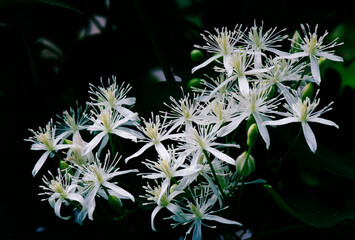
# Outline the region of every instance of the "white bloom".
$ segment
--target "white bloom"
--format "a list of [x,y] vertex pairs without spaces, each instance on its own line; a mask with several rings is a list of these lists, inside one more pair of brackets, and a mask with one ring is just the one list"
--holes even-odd
[[251,27],[248,33],[243,35],[242,39],[243,39],[246,45],[251,47],[251,48],[254,53],[254,65],[257,69],[262,67],[262,51],[267,51],[272,52],[278,55],[283,55],[288,54],[282,51],[275,49],[281,45],[275,45],[276,42],[279,42],[287,38],[287,35],[281,36],[280,33],[286,30],[285,29],[279,30],[281,31],[276,32],[277,28],[271,28],[263,34],[263,25],[258,28],[254,23],[254,27]]
[[[187,208],[181,208],[186,211],[182,214],[172,216],[171,218],[177,222],[175,226],[182,224],[184,225],[191,224],[186,234],[186,235],[190,234],[193,229],[193,233],[192,238],[194,240],[198,240],[202,239],[202,231],[201,229],[202,225],[213,228],[216,226],[209,226],[202,222],[209,221],[213,221],[225,224],[231,224],[235,225],[242,226],[242,224],[238,222],[224,218],[220,216],[212,214],[217,211],[211,211],[215,204],[217,200],[217,197],[209,191],[209,186],[206,186],[201,189],[200,197],[194,197],[194,201],[188,204]],[[223,209],[219,209],[218,211],[224,210]]]
[[104,161],[102,164],[96,153],[96,157],[94,163],[86,166],[83,166],[81,172],[82,170],[83,177],[77,180],[77,181],[84,186],[82,190],[82,195],[84,195],[86,207],[82,209],[81,213],[79,215],[79,219],[82,221],[88,215],[89,219],[93,221],[93,213],[95,209],[96,205],[95,197],[98,195],[106,199],[108,198],[108,194],[116,197],[119,199],[129,199],[135,201],[134,197],[129,192],[118,186],[116,182],[111,182],[111,180],[117,176],[133,172],[138,172],[138,169],[119,171],[117,165],[120,159],[113,159],[111,163],[109,163],[110,154],[108,153],[105,157]]
[[[100,79],[102,87],[97,87],[91,84],[90,85],[90,89],[89,93],[93,94],[95,96],[89,98],[94,102],[91,104],[98,106],[103,106],[106,108],[111,108],[116,110],[124,116],[130,115],[133,113],[126,107],[130,107],[135,104],[137,98],[133,97],[127,97],[127,94],[131,89],[130,85],[124,86],[126,84],[123,82],[120,87],[116,81],[116,77],[112,76],[113,81],[111,85],[109,78],[108,80],[108,87],[105,87],[102,82],[102,78]],[[139,120],[137,116],[135,120]]]
[[266,72],[269,70],[267,69],[261,69],[251,68],[252,60],[251,54],[250,56],[247,49],[242,51],[238,51],[234,53],[230,56],[229,64],[232,68],[234,73],[235,74],[228,78],[221,84],[211,92],[211,97],[220,89],[230,82],[237,80],[240,91],[244,94],[248,94],[249,90],[249,83],[247,77],[249,75],[255,75]]
[[58,176],[54,177],[49,171],[49,173],[53,179],[49,181],[44,175],[43,179],[42,179],[45,186],[40,186],[45,192],[38,195],[49,195],[48,200],[50,204],[54,209],[56,215],[63,219],[67,220],[72,216],[65,217],[61,216],[60,211],[62,204],[64,203],[68,205],[71,201],[75,201],[80,203],[82,207],[85,206],[84,200],[82,196],[78,193],[76,193],[77,185],[71,182],[71,177],[66,170],[63,177],[61,170],[58,168],[57,172]]
[[182,98],[178,101],[176,101],[173,97],[169,97],[172,103],[172,105],[170,106],[164,103],[167,107],[169,107],[171,111],[167,113],[167,118],[173,119],[171,123],[172,125],[171,129],[174,129],[183,125],[185,125],[186,129],[188,129],[192,127],[192,123],[194,122],[199,124],[203,123],[200,116],[199,117],[201,107],[200,102],[200,97],[195,95],[194,94],[192,99],[193,100],[189,99],[189,94],[188,94]]
[[67,157],[64,160],[68,161],[75,164],[76,165],[81,166],[86,164],[91,163],[94,161],[94,156],[92,152],[91,151],[87,153],[84,156],[83,151],[84,147],[88,144],[82,138],[79,132],[76,132],[73,136],[73,142],[69,149],[67,153]]
[[334,55],[334,50],[327,51],[330,48],[332,48],[342,44],[343,43],[336,43],[337,38],[328,44],[323,45],[323,41],[328,32],[327,32],[322,36],[318,37],[317,33],[318,25],[316,25],[314,33],[310,33],[310,28],[307,24],[308,30],[308,36],[305,28],[302,23],[301,27],[305,36],[301,39],[301,43],[294,41],[293,42],[297,47],[297,44],[301,52],[297,52],[289,55],[281,56],[281,58],[286,58],[291,59],[303,57],[309,57],[312,75],[318,85],[320,84],[321,80],[318,61],[317,57],[320,57],[334,61],[341,62],[343,61],[342,57]]
[[195,45],[195,47],[206,50],[211,53],[215,53],[215,55],[207,60],[201,64],[197,66],[192,69],[192,73],[199,69],[204,67],[220,57],[223,57],[223,63],[229,77],[231,75],[233,70],[229,64],[231,54],[235,51],[235,47],[236,43],[240,40],[242,33],[237,25],[233,31],[227,30],[227,28],[222,28],[221,31],[219,29],[215,28],[217,35],[214,35],[207,31],[205,32],[209,35],[207,37],[201,33],[202,38],[207,42],[207,45],[201,46]]
[[[182,191],[167,191],[163,194],[161,194],[161,187],[162,186],[157,186],[153,188],[148,184],[147,186],[143,186],[147,194],[143,197],[147,198],[147,200],[152,201],[153,204],[157,204],[157,205],[152,212],[151,217],[151,226],[153,231],[157,231],[154,225],[154,221],[155,217],[159,211],[163,208],[166,208],[175,215],[182,214],[182,212],[181,208],[177,205],[173,203],[173,199],[178,195],[184,192]],[[143,203],[143,205],[146,205],[151,203]],[[158,185],[157,182],[155,183]]]
[[226,144],[215,142],[217,135],[216,136],[217,126],[214,128],[208,126],[204,126],[198,125],[197,131],[195,127],[186,132],[182,133],[178,139],[181,143],[178,149],[184,151],[180,154],[185,157],[191,154],[193,155],[192,163],[193,165],[197,163],[204,150],[210,153],[219,159],[223,161],[233,165],[235,164],[235,160],[221,151],[217,150],[217,147],[235,147],[239,148],[239,145],[235,144]]
[[304,136],[308,145],[312,152],[315,152],[317,148],[317,144],[315,136],[312,130],[309,125],[309,122],[315,122],[331,126],[338,128],[338,125],[331,121],[320,117],[319,116],[327,111],[331,110],[330,106],[333,102],[328,105],[319,111],[315,111],[315,110],[319,104],[320,99],[315,100],[319,91],[318,91],[315,98],[312,102],[307,96],[303,102],[299,92],[293,90],[284,94],[287,102],[284,106],[288,112],[286,113],[286,117],[282,119],[273,121],[267,121],[263,124],[268,125],[282,125],[294,122],[300,122],[302,126]]
[[106,145],[109,139],[109,134],[114,134],[118,136],[126,139],[130,139],[133,141],[137,141],[137,138],[140,134],[134,130],[124,126],[130,126],[129,122],[136,117],[136,113],[132,113],[126,116],[124,116],[119,112],[113,109],[109,108],[103,108],[101,105],[98,112],[92,112],[93,116],[90,120],[94,123],[86,129],[92,132],[92,131],[99,132],[84,148],[83,152],[84,155],[91,151],[101,142],[98,152],[100,153],[101,151]]
[[62,116],[58,116],[62,121],[57,122],[58,126],[58,132],[60,133],[58,136],[59,139],[64,139],[78,132],[87,128],[87,125],[86,125],[89,120],[85,115],[88,108],[88,104],[84,110],[82,110],[82,107],[77,107],[77,111],[75,112],[71,107],[68,113],[68,111],[64,111]]
[[266,144],[266,147],[269,148],[270,143],[270,139],[269,134],[266,127],[263,123],[265,121],[270,120],[270,113],[276,113],[274,111],[277,107],[279,99],[275,98],[268,99],[271,88],[256,87],[254,86],[249,93],[245,95],[237,92],[233,92],[232,95],[235,99],[237,103],[235,110],[235,117],[232,117],[227,125],[219,130],[218,136],[225,136],[230,133],[237,128],[242,121],[246,119],[252,115],[253,116],[258,127],[259,132]]
[[39,128],[39,131],[35,132],[34,130],[30,129],[29,129],[34,135],[35,136],[28,138],[30,139],[25,139],[25,141],[29,141],[34,143],[31,145],[31,150],[43,150],[45,151],[35,165],[33,170],[31,175],[35,176],[43,165],[46,160],[48,156],[52,157],[54,156],[54,152],[63,149],[68,148],[71,146],[67,144],[59,144],[57,143],[61,140],[60,138],[56,138],[56,127],[52,125],[54,124],[52,120],[50,120],[46,126],[46,128]]
[[145,135],[140,138],[140,142],[141,141],[146,143],[142,148],[132,155],[125,159],[126,162],[131,159],[139,156],[150,147],[154,146],[159,155],[165,158],[169,156],[168,152],[164,146],[161,142],[171,138],[171,133],[173,129],[170,126],[170,122],[166,124],[166,117],[165,115],[162,122],[160,122],[160,116],[158,115],[154,116],[152,112],[152,117],[147,121],[143,119],[144,126],[139,126],[141,125],[136,124],[137,128]]
[[174,150],[169,149],[169,153],[168,157],[159,156],[159,160],[157,161],[145,160],[147,161],[143,163],[147,166],[147,168],[153,171],[152,173],[145,173],[142,178],[155,179],[163,179],[161,186],[161,191],[158,202],[164,193],[165,194],[173,177],[176,181],[176,177],[182,177],[191,175],[197,172],[201,169],[202,165],[197,165],[183,166],[184,158],[180,157],[176,159],[176,155]]

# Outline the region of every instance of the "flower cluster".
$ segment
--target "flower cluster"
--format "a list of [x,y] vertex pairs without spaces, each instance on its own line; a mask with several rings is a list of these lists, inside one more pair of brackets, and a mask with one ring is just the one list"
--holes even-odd
[[[200,80],[200,86],[193,88],[193,93],[183,93],[179,100],[170,97],[170,103],[165,103],[167,110],[152,114],[148,120],[140,117],[129,108],[135,103],[135,98],[127,96],[129,86],[118,86],[115,77],[109,87],[96,87],[90,84],[91,101],[84,110],[64,112],[57,132],[52,120],[45,128],[37,132],[30,130],[35,135],[27,140],[33,142],[31,150],[44,150],[45,152],[34,167],[33,175],[36,175],[48,157],[59,156],[62,152],[66,157],[60,161],[61,169],[51,182],[44,176],[42,187],[57,215],[63,218],[60,213],[61,203],[70,204],[78,211],[77,220],[80,224],[86,218],[93,219],[97,196],[122,205],[122,199],[135,200],[133,195],[119,186],[119,175],[139,171],[134,168],[120,171],[118,167],[117,148],[114,139],[118,137],[136,142],[140,148],[129,156],[123,162],[138,161],[144,169],[139,175],[147,182],[143,187],[145,204],[152,204],[151,227],[156,230],[154,220],[161,210],[170,216],[164,219],[173,221],[172,226],[189,225],[185,235],[192,233],[192,239],[202,239],[202,226],[213,227],[208,223],[235,225],[233,232],[227,234],[233,234],[243,225],[237,221],[238,216],[225,211],[240,193],[248,176],[255,170],[256,159],[251,155],[259,134],[268,150],[273,141],[267,128],[296,122],[300,123],[306,141],[311,151],[316,153],[317,143],[310,124],[317,123],[338,127],[335,123],[319,116],[331,109],[331,103],[321,109],[317,109],[320,102],[317,91],[313,98],[313,83],[319,86],[321,82],[319,65],[323,60],[342,61],[341,57],[334,55],[332,48],[338,45],[335,40],[328,44],[322,44],[327,33],[319,38],[316,25],[314,33],[310,33],[310,27],[301,25],[304,36],[296,32],[288,44],[280,44],[286,40],[285,29],[279,31],[275,27],[264,32],[263,25],[244,29],[237,25],[232,31],[226,28],[216,29],[216,33],[207,32],[201,36],[206,41],[206,45],[196,47],[214,55],[192,69],[192,73],[211,64],[217,75],[213,77],[207,76]],[[93,136],[89,142],[85,142],[81,136],[82,131],[89,131]],[[143,153],[150,149],[156,154],[154,159],[146,159]],[[243,133],[239,127],[243,122],[247,127],[247,132]],[[237,143],[235,139],[241,139],[247,134],[247,141]],[[106,147],[108,152],[103,158],[101,153]],[[248,183],[266,182],[260,179]]]
[[[113,144],[114,136],[135,141],[142,135],[131,127],[139,120],[137,114],[129,109],[135,102],[135,98],[126,96],[131,87],[123,85],[119,86],[113,76],[113,82],[109,81],[107,86],[96,87],[90,84],[91,102],[87,102],[86,109],[77,106],[77,110],[64,111],[62,116],[58,116],[59,121],[56,126],[51,119],[44,129],[40,127],[39,131],[29,130],[35,135],[26,140],[32,142],[31,150],[40,150],[45,151],[36,164],[32,172],[33,176],[38,173],[48,158],[58,157],[59,161],[58,175],[54,177],[50,171],[51,181],[44,175],[43,180],[44,185],[40,187],[45,191],[40,195],[49,195],[48,200],[58,217],[68,219],[72,216],[62,217],[60,212],[62,204],[71,205],[76,212],[76,221],[80,224],[87,218],[93,220],[97,196],[121,204],[123,199],[135,200],[134,196],[120,186],[118,181],[120,175],[139,171],[136,169],[120,170],[119,166],[120,158],[115,152],[109,151],[103,156],[102,151],[108,143]],[[89,142],[83,141],[82,134],[92,133],[93,137]]]

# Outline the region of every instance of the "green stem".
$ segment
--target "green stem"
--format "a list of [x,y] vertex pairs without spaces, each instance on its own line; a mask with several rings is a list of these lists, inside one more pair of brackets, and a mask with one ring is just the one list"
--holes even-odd
[[116,153],[113,142],[113,137],[111,133],[108,133],[110,145],[111,146],[111,150],[113,157],[116,157]]
[[206,150],[203,149],[203,152],[206,158],[209,165],[214,178],[219,190],[221,193],[223,202],[225,202],[226,198],[226,197],[222,188],[218,180],[218,178],[215,171],[210,158]]
[[279,160],[279,162],[282,164],[283,163],[286,158],[287,160],[287,158],[293,149],[300,136],[302,131],[302,127],[301,126],[297,134],[297,135],[294,140],[289,147],[287,151]]
[[[300,87],[301,82],[303,79],[303,78],[305,75],[307,69],[306,66],[301,76],[299,81],[297,83],[293,89],[296,89],[294,90],[298,89],[299,85]],[[310,61],[310,58],[308,58],[306,62],[306,65],[308,65]]]

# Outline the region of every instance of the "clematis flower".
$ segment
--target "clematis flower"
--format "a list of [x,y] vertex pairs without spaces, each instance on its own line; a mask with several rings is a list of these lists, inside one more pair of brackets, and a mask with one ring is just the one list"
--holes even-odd
[[219,58],[223,56],[223,64],[228,76],[230,76],[233,70],[229,63],[231,55],[235,50],[236,43],[241,39],[242,33],[237,25],[233,31],[227,30],[227,28],[223,28],[220,30],[215,27],[216,35],[214,35],[207,31],[204,31],[209,35],[207,36],[201,34],[202,38],[208,43],[204,46],[195,45],[194,47],[206,50],[211,53],[215,53],[216,54],[201,64],[197,66],[192,69],[192,74],[197,70],[206,66],[210,63]]
[[181,134],[178,139],[181,143],[178,149],[182,151],[181,155],[185,157],[191,154],[193,155],[192,166],[196,164],[201,155],[203,155],[203,150],[207,151],[220,160],[233,165],[235,164],[235,160],[226,154],[218,150],[217,151],[217,147],[234,147],[239,148],[240,146],[236,144],[226,144],[215,142],[215,140],[217,137],[217,125],[213,128],[211,127],[198,125],[197,129],[194,127],[188,131]]
[[[210,226],[204,223],[206,221],[213,221],[225,224],[230,224],[240,226],[242,226],[242,224],[236,221],[230,220],[217,215],[212,214],[216,211],[211,211],[217,201],[217,197],[209,191],[209,186],[206,186],[201,189],[200,197],[194,196],[193,202],[189,202],[188,208],[181,208],[186,211],[182,214],[175,215],[170,217],[177,222],[174,226],[175,227],[181,224],[186,225],[191,224],[186,234],[186,235],[190,234],[193,229],[193,233],[192,238],[194,240],[198,240],[202,239],[202,228],[201,230],[202,225],[213,228],[216,226]],[[223,210],[226,208],[218,210],[219,211]]]
[[312,152],[315,153],[317,149],[317,144],[315,136],[309,124],[310,122],[314,122],[331,126],[338,128],[338,125],[331,121],[320,117],[320,115],[332,109],[330,107],[333,102],[332,102],[321,110],[315,111],[321,99],[316,99],[319,91],[317,92],[315,97],[312,102],[307,96],[302,102],[302,98],[299,91],[292,90],[284,94],[287,102],[284,106],[288,112],[285,114],[285,118],[279,120],[269,121],[264,122],[265,125],[274,125],[272,126],[282,125],[294,122],[299,122],[301,123],[304,136],[309,147]]
[[154,221],[155,217],[161,209],[165,208],[175,215],[183,214],[181,208],[177,205],[173,203],[174,198],[180,194],[184,192],[185,191],[170,191],[172,190],[167,191],[163,194],[161,194],[161,187],[156,181],[156,185],[159,185],[152,188],[148,182],[147,186],[143,186],[147,194],[143,197],[147,198],[147,200],[152,201],[147,203],[143,203],[143,205],[151,204],[155,204],[157,205],[152,212],[151,217],[151,226],[153,231],[157,231],[154,225]]
[[32,175],[35,176],[43,165],[46,160],[48,156],[53,157],[55,152],[59,150],[68,148],[71,146],[68,144],[59,144],[60,138],[56,136],[56,128],[53,124],[53,120],[50,120],[46,126],[46,128],[39,128],[39,131],[35,131],[31,129],[29,129],[34,135],[35,136],[28,138],[30,139],[25,139],[25,141],[29,141],[34,143],[31,145],[31,150],[43,150],[45,151],[35,165],[32,171]]
[[235,108],[235,113],[234,117],[231,117],[228,123],[218,131],[218,136],[226,136],[237,128],[241,122],[251,116],[255,119],[259,132],[266,144],[266,148],[269,148],[270,144],[270,139],[269,134],[266,127],[263,123],[271,118],[271,113],[276,113],[276,109],[278,105],[278,103],[281,99],[274,98],[268,99],[271,88],[265,88],[259,85],[258,87],[254,86],[249,93],[245,95],[240,93],[236,91],[232,93],[233,98],[238,102]]
[[301,39],[301,43],[293,40],[293,44],[299,47],[300,51],[292,54],[281,56],[278,58],[282,58],[293,59],[303,57],[309,57],[312,75],[316,83],[319,85],[321,81],[318,59],[320,57],[334,61],[340,62],[344,61],[342,57],[334,55],[334,50],[327,50],[340,45],[343,43],[336,43],[337,39],[334,40],[328,44],[323,45],[323,41],[328,32],[327,32],[322,36],[318,37],[317,33],[318,25],[316,25],[314,33],[311,33],[309,25],[307,25],[308,31],[308,36],[306,30],[303,24],[301,24],[301,27],[305,36]]
[[38,195],[50,195],[47,199],[42,200],[47,200],[54,209],[56,215],[61,218],[67,220],[71,218],[71,216],[63,217],[60,213],[61,207],[63,203],[69,205],[71,200],[80,203],[81,207],[85,206],[84,198],[79,194],[76,190],[78,186],[74,183],[72,183],[70,174],[66,170],[63,177],[62,172],[58,167],[57,171],[58,175],[55,177],[49,172],[52,178],[50,181],[44,176],[42,180],[45,185],[40,186],[45,192]]
[[84,197],[86,207],[82,209],[79,215],[79,220],[82,222],[88,214],[89,220],[93,220],[93,213],[95,209],[96,205],[95,197],[98,195],[108,200],[108,194],[116,197],[119,199],[129,199],[134,202],[135,200],[134,196],[119,186],[118,186],[116,182],[111,182],[112,179],[118,176],[125,174],[139,171],[136,169],[120,171],[117,165],[120,159],[114,158],[112,162],[109,161],[110,155],[108,151],[103,162],[99,159],[97,154],[96,154],[94,163],[89,165],[82,166],[81,171],[83,175],[82,178],[78,179],[77,182],[84,186],[81,193]]
[[126,163],[131,159],[139,156],[150,147],[154,146],[159,155],[165,158],[169,158],[169,154],[167,150],[161,142],[171,138],[171,132],[175,129],[171,129],[170,122],[166,123],[167,116],[165,115],[162,123],[160,120],[160,116],[158,115],[154,116],[152,112],[151,118],[147,121],[143,119],[144,126],[139,126],[141,125],[136,124],[137,127],[145,136],[140,137],[140,141],[146,143],[142,148],[132,155],[126,158]]
[[268,29],[264,34],[263,29],[263,22],[260,28],[255,25],[249,29],[248,34],[243,34],[242,39],[248,47],[250,46],[254,56],[254,66],[259,69],[262,68],[262,51],[269,51],[281,56],[286,54],[288,54],[284,52],[277,49],[281,45],[275,45],[276,42],[279,42],[287,38],[287,35],[282,36],[280,33],[286,30],[284,29],[276,32],[277,27]]
[[94,161],[94,155],[91,151],[85,154],[84,156],[83,151],[83,150],[88,143],[83,140],[79,132],[76,132],[73,137],[73,142],[70,147],[67,153],[67,157],[63,160],[76,164],[74,165],[82,166],[86,164],[91,163]]
[[92,132],[94,131],[99,133],[83,148],[83,154],[85,155],[91,151],[101,142],[98,152],[100,153],[103,148],[108,142],[109,138],[109,134],[114,134],[118,136],[126,139],[130,139],[133,141],[137,141],[137,136],[141,136],[138,132],[125,126],[130,125],[129,122],[136,117],[136,113],[132,113],[126,116],[124,116],[119,112],[113,109],[109,108],[104,108],[101,106],[97,112],[94,111],[92,112],[93,116],[90,120],[94,123],[86,129]]

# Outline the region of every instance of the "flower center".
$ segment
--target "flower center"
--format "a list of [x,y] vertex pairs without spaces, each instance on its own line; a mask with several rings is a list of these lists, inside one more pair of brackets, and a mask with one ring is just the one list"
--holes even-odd
[[101,121],[105,128],[107,132],[111,132],[112,131],[111,124],[112,116],[112,112],[110,111],[103,111],[98,117],[99,120]]
[[159,123],[155,124],[149,122],[148,124],[147,122],[145,123],[146,127],[144,131],[145,134],[152,140],[153,144],[158,144],[159,142],[159,135],[158,131],[159,127]]
[[43,132],[36,135],[36,138],[38,142],[42,143],[47,147],[48,151],[53,151],[54,149],[53,143],[52,139],[50,135],[50,132],[47,128],[47,131],[43,133]]
[[51,185],[50,183],[49,188],[55,192],[59,193],[61,198],[64,199],[67,197],[67,193],[66,192],[62,186],[59,182],[55,180],[51,180]]
[[196,218],[201,219],[202,219],[203,215],[204,214],[200,211],[200,207],[197,205],[196,207],[194,204],[190,203],[189,205],[190,209],[196,217]]

